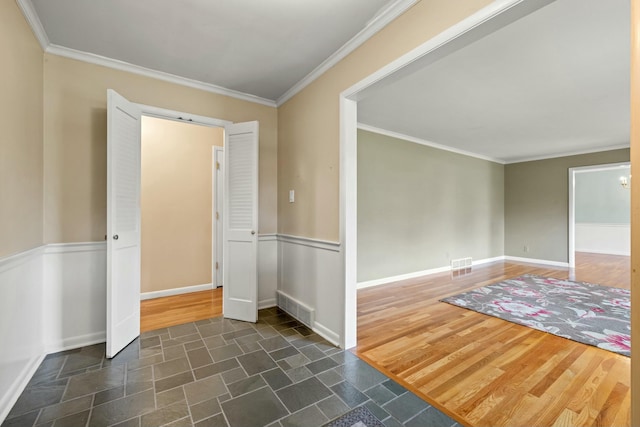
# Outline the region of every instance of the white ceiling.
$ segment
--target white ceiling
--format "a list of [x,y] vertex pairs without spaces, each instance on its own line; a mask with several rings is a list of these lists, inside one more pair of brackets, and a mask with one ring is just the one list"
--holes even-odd
[[276,100],[364,28],[382,10],[397,1],[388,0],[108,0],[30,0],[50,42],[56,45],[117,60],[272,100]]
[[508,163],[522,160],[629,146],[629,65],[630,13],[628,0],[557,0],[549,5],[398,81],[376,91],[374,95],[358,102],[358,118],[360,123]]

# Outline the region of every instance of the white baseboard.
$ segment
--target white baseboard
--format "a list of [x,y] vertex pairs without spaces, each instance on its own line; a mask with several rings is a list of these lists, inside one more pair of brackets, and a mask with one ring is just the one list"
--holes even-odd
[[357,289],[362,289],[381,285],[404,280],[421,277],[444,272],[452,270],[450,266],[441,267],[408,273],[400,275],[393,276],[361,282],[356,285]]
[[41,355],[36,356],[26,361],[15,379],[0,396],[0,423],[2,423],[6,418],[14,405],[33,376],[45,357],[45,353]]
[[[357,289],[362,289],[370,287],[377,286],[394,282],[426,276],[444,272],[451,271],[451,265],[409,273],[394,276],[371,280],[357,283]],[[498,261],[502,261],[506,258],[503,256],[496,257],[488,258],[473,261],[471,265],[475,266]]]
[[[394,282],[426,276],[449,271],[451,270],[451,266],[447,266],[399,275],[362,282],[357,283],[357,289],[362,289],[370,287],[377,286]],[[569,266],[568,262],[561,262],[546,260],[508,256],[499,256],[495,257],[478,260],[472,262],[472,266],[476,266],[501,261],[509,261],[560,267],[567,267]]]
[[590,250],[576,250],[576,252],[590,253],[606,255],[626,256],[628,257],[630,256],[630,252],[624,251],[608,250],[588,249]]
[[258,303],[258,309],[264,309],[273,307],[277,306],[276,298],[272,298],[270,299],[260,300]]
[[328,328],[318,322],[315,322],[312,330],[316,333],[321,336],[328,341],[338,347],[340,346],[340,339],[339,335],[332,331]]
[[544,265],[558,267],[569,267],[569,262],[562,262],[547,260],[528,258],[510,256],[506,256],[503,258],[507,261],[519,262],[533,264]]
[[140,298],[141,300],[145,300],[163,297],[179,295],[189,293],[202,291],[209,290],[213,289],[213,283],[208,283],[206,284],[196,285],[170,289],[141,293]]
[[472,261],[472,266],[482,265],[499,261],[503,261],[505,260],[505,256],[503,255],[499,256],[490,258],[481,259],[476,261]]
[[62,339],[55,343],[49,344],[45,349],[47,354],[83,347],[106,342],[106,331],[102,331],[79,336],[75,336]]

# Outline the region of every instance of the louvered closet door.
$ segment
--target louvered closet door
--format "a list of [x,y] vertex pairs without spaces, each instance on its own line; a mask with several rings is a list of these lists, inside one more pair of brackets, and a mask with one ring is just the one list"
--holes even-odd
[[223,309],[224,317],[251,322],[257,322],[257,284],[258,198],[258,122],[248,122],[229,125],[225,127],[225,177],[223,227],[224,225],[223,292]]
[[114,356],[139,335],[140,331],[140,172],[141,167],[140,158],[141,112],[136,106],[112,90],[108,90],[107,159],[107,330],[106,355],[110,358]]

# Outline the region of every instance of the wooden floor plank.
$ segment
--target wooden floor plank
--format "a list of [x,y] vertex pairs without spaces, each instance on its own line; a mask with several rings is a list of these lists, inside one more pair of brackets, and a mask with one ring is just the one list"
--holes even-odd
[[572,425],[604,425],[629,426],[629,387],[630,361],[627,357],[475,312],[439,302],[441,298],[525,274],[531,274],[582,281],[630,289],[629,257],[577,253],[575,269],[554,268],[513,262],[499,262],[473,269],[470,274],[456,275],[445,273],[359,290],[358,295],[358,345],[353,351],[465,425],[490,426],[528,425],[535,426]]
[[[613,426],[628,427],[630,423],[630,360],[626,357],[438,301],[442,298],[527,273],[589,282],[629,289],[629,257],[579,253],[576,257],[577,265],[575,270],[544,267],[510,262],[501,262],[474,268],[470,274],[455,275],[444,273],[358,291],[358,344],[354,352],[464,425],[473,426]],[[222,288],[215,290],[145,301],[141,301],[141,329],[145,331],[218,316],[222,313]]]
[[143,332],[220,316],[222,315],[222,288],[216,288],[216,289],[173,296],[144,300],[140,302],[141,310],[141,332]]

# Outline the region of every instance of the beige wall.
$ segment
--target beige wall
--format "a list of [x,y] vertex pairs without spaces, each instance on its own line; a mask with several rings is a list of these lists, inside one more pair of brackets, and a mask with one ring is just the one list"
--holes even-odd
[[141,190],[142,251],[141,262],[141,293],[212,283],[212,146],[223,146],[224,132],[222,128],[215,128],[148,117],[142,117],[142,167]]
[[277,228],[276,198],[277,174],[277,109],[129,73],[52,55],[44,54],[44,150],[45,212],[44,235],[45,243],[93,241],[103,240],[106,230],[106,89],[112,88],[133,102],[237,122],[256,120],[260,122],[259,198],[260,208],[260,233],[274,233]]
[[43,65],[42,60],[43,54],[42,50],[14,1],[0,1],[0,55],[2,59],[0,69],[0,257],[42,245],[43,185],[42,171],[43,157],[42,137]]
[[[629,161],[629,149],[602,152],[505,165],[505,249],[506,255],[562,262],[568,262],[568,169],[572,167],[586,166]],[[529,252],[523,251],[527,244]]]
[[[490,0],[422,0],[303,90],[278,109],[278,201],[278,229],[280,233],[337,241],[339,237],[339,94],[368,75],[490,3]],[[290,189],[296,189],[296,203],[288,203],[287,194]]]
[[450,265],[450,259],[471,257],[475,260],[504,255],[504,165],[429,147],[374,133],[358,130],[358,282],[395,276]]

